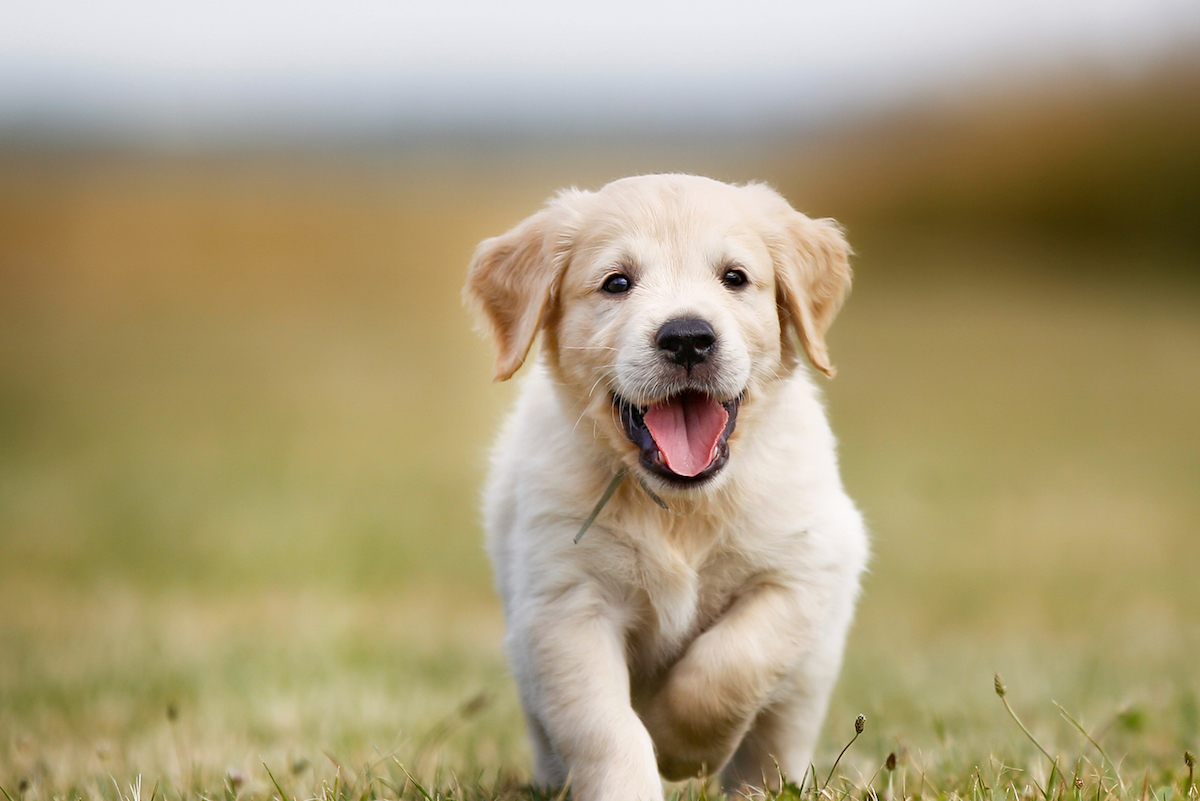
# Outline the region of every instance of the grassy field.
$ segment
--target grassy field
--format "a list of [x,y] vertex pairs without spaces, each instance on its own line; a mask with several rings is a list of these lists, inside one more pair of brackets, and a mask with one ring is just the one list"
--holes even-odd
[[[309,163],[110,158],[3,161],[0,201],[0,786],[15,801],[188,799],[422,797],[405,770],[441,797],[523,797],[529,754],[500,646],[502,625],[481,548],[476,503],[486,449],[513,388],[490,384],[487,345],[473,333],[457,294],[473,245],[531,212],[562,175],[422,170],[374,160]],[[840,761],[826,796],[986,799],[1187,797],[1185,750],[1200,751],[1200,293],[1182,257],[995,235],[877,235],[850,227],[859,252],[856,290],[830,338],[839,378],[826,384],[846,481],[873,529],[875,556],[816,767],[822,785],[861,712],[867,729]],[[996,671],[1006,677],[1007,699],[1068,778],[1050,781],[1051,763],[1011,720],[992,687]],[[1115,768],[1057,710],[1055,700],[1086,727]]]

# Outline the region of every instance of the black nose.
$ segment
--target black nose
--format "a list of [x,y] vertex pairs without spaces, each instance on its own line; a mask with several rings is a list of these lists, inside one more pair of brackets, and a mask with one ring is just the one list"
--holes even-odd
[[697,318],[678,318],[666,322],[656,333],[656,343],[670,361],[683,366],[689,371],[696,365],[704,361],[715,350],[716,332],[707,321]]

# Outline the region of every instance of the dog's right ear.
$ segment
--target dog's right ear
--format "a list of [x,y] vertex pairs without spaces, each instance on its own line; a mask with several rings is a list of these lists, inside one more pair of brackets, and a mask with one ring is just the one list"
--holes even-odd
[[572,233],[572,211],[567,199],[576,193],[563,193],[544,208],[502,235],[485,240],[478,246],[471,264],[463,296],[492,335],[495,349],[495,380],[501,381],[509,379],[523,363],[536,335],[544,323],[556,292],[558,281],[565,267]]

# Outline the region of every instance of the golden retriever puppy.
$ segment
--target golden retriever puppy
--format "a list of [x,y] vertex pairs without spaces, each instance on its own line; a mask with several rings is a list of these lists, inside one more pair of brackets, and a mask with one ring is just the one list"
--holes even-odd
[[734,186],[688,175],[656,175],[619,180],[596,192],[566,190],[509,232],[480,244],[464,292],[495,340],[495,378],[506,380],[521,366],[539,332],[542,357],[525,374],[519,398],[495,449],[484,502],[489,548],[508,625],[506,642],[532,740],[536,783],[571,786],[576,801],[662,799],[661,775],[673,780],[720,771],[726,789],[771,785],[780,769],[798,782],[806,771],[837,674],[868,550],[863,522],[840,482],[832,433],[799,350],[820,372],[833,375],[824,337],[849,288],[848,246],[835,223],[805,217],[765,185]]

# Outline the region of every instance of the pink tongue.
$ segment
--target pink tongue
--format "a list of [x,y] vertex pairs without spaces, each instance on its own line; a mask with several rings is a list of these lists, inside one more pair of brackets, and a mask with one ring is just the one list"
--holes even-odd
[[682,476],[693,477],[704,471],[716,458],[720,439],[728,419],[728,413],[719,402],[703,394],[688,392],[648,408],[644,415],[644,422],[672,472]]

